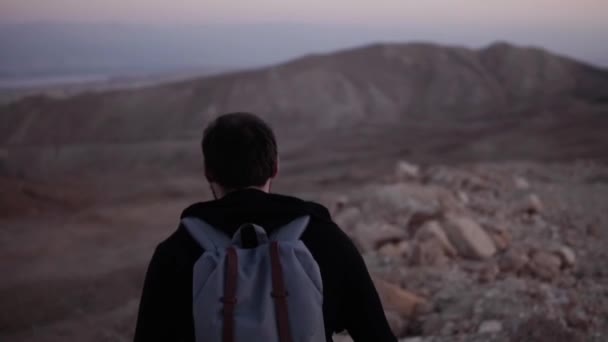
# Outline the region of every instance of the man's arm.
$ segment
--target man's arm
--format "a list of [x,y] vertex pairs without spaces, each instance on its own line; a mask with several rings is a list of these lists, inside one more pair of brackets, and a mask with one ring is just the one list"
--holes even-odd
[[386,318],[379,296],[363,259],[361,255],[350,239],[344,233],[344,237],[349,242],[345,244],[344,259],[344,282],[345,286],[343,299],[346,330],[347,330],[355,342],[396,342],[397,340],[391,330]]
[[136,342],[165,341],[175,340],[176,336],[175,308],[174,301],[171,300],[171,296],[174,292],[172,281],[174,270],[168,257],[162,253],[162,243],[156,249],[153,255],[146,274],[139,310],[134,340]]

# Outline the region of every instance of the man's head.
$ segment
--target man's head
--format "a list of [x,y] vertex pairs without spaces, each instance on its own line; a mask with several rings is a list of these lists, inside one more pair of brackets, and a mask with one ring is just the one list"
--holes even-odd
[[219,117],[209,124],[205,130],[202,141],[202,148],[205,161],[205,170],[207,179],[210,183],[214,192],[226,193],[230,191],[251,187],[264,188],[268,186],[271,179],[277,175],[278,169],[278,157],[276,140],[272,130],[261,118],[249,113],[230,113]]

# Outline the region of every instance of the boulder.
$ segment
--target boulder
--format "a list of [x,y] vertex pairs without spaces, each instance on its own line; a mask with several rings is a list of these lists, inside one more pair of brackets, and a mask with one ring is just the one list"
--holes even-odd
[[334,214],[340,213],[342,211],[346,208],[349,202],[349,198],[348,197],[344,195],[339,195],[341,196],[333,197],[326,202],[329,202],[328,207],[330,208],[330,212]]
[[458,190],[456,194],[458,199],[462,204],[467,205],[470,203],[470,199],[466,192],[461,190]]
[[437,313],[434,313],[425,318],[422,324],[422,331],[424,336],[435,336],[439,334],[447,323],[445,318],[441,315]]
[[385,310],[394,312],[403,318],[411,318],[415,315],[417,307],[426,303],[426,299],[404,289],[397,285],[388,282],[378,277],[373,277],[373,280]]
[[496,230],[494,231],[490,231],[489,233],[497,249],[502,252],[503,251],[507,250],[510,244],[511,240],[511,236],[506,231],[500,230]]
[[451,243],[453,244],[460,255],[473,259],[480,260],[492,257],[496,252],[496,247],[492,239],[480,225],[470,218],[462,216],[451,215],[447,215],[442,225]]
[[396,176],[399,181],[417,179],[420,177],[420,167],[405,161],[399,161],[396,166]]
[[589,330],[592,325],[592,319],[587,315],[585,311],[580,308],[573,307],[568,310],[565,316],[567,324],[574,329],[586,331]]
[[453,246],[445,232],[441,226],[438,221],[429,221],[417,230],[414,239],[419,242],[425,241],[431,239],[437,239],[440,243],[446,255],[451,257],[455,257],[458,253],[455,247]]
[[379,249],[381,247],[386,244],[392,244],[399,243],[406,238],[406,234],[404,230],[390,224],[384,223],[368,223],[362,222],[357,224],[352,234],[353,239],[360,248],[362,252],[366,252]]
[[559,256],[562,262],[562,265],[566,267],[572,267],[575,265],[576,261],[576,255],[574,251],[570,248],[566,246],[560,246],[555,252],[555,254]]
[[407,324],[406,320],[398,313],[394,311],[386,311],[385,314],[386,317],[390,327],[394,335],[398,337],[402,336],[405,330],[406,330]]
[[527,265],[529,261],[529,258],[527,253],[523,251],[515,249],[512,249],[508,251],[498,259],[498,266],[501,272],[509,272],[518,273],[524,269]]
[[497,333],[502,331],[503,330],[503,326],[501,322],[496,320],[488,320],[490,321],[485,321],[480,324],[478,328],[478,333]]
[[396,184],[390,184],[368,187],[362,190],[359,194],[360,199],[366,203],[370,213],[380,211],[399,212],[408,214],[421,213],[434,214],[440,212],[441,206],[439,200],[440,194],[444,189],[431,186],[423,186],[418,184],[408,183],[400,183]]
[[430,239],[416,242],[414,246],[412,255],[409,261],[411,265],[418,266],[426,266],[439,267],[447,265],[449,261],[449,259],[445,252],[441,242],[436,238],[432,238]]
[[409,219],[407,225],[409,231],[415,233],[422,226],[429,222],[440,220],[442,217],[442,212],[414,212]]
[[409,257],[412,253],[412,246],[409,242],[404,240],[398,243],[388,243],[382,246],[378,251],[378,253],[386,257],[397,259],[401,258],[405,258]]
[[496,263],[492,262],[483,266],[480,271],[479,276],[479,281],[483,283],[490,283],[495,281],[500,272],[500,268],[499,267]]
[[505,251],[509,247],[511,243],[512,237],[509,231],[509,227],[512,225],[507,220],[501,217],[491,216],[491,218],[481,218],[478,222],[486,232],[488,232],[498,250],[501,251]]
[[543,280],[550,281],[556,278],[560,274],[560,270],[562,266],[562,261],[559,256],[553,253],[548,252],[544,251],[536,251],[531,254],[530,261],[528,265],[532,273]]
[[428,176],[427,174],[428,181],[448,187],[452,189],[465,189],[474,192],[492,189],[492,184],[486,180],[473,173],[467,171],[454,169],[450,169],[443,167],[433,167],[428,170]]
[[530,215],[533,215],[541,213],[544,209],[544,205],[538,195],[534,194],[529,194],[525,199],[522,205],[521,211],[522,211]]
[[515,188],[519,190],[526,190],[530,189],[530,184],[526,178],[519,176],[518,177],[514,177],[513,181],[514,181]]
[[355,227],[361,220],[362,217],[361,212],[357,207],[347,207],[337,213],[333,218],[334,222],[341,228],[345,231],[352,231]]
[[586,340],[568,328],[558,320],[550,318],[544,315],[536,314],[535,316],[529,317],[517,325],[515,329],[512,329],[509,337],[509,341],[523,341],[546,342],[581,342]]

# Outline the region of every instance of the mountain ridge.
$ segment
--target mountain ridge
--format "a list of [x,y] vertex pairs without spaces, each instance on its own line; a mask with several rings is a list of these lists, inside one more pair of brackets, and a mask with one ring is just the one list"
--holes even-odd
[[[572,141],[587,139],[595,142],[588,149],[595,155],[599,143],[605,141],[600,130],[605,127],[608,99],[608,71],[535,48],[522,48],[504,43],[497,43],[478,50],[425,43],[411,44],[375,44],[328,54],[307,56],[274,66],[134,89],[82,94],[67,99],[31,98],[0,107],[0,146],[10,151],[26,150],[29,159],[62,163],[73,158],[95,164],[88,153],[94,148],[108,160],[121,157],[115,146],[122,146],[129,151],[124,160],[144,158],[146,165],[153,165],[156,157],[162,166],[180,164],[198,152],[177,153],[180,149],[198,139],[206,122],[222,113],[236,111],[251,111],[259,114],[273,125],[281,141],[296,145],[324,136],[331,142],[337,131],[351,132],[347,139],[359,139],[356,135],[367,127],[380,127],[368,139],[383,141],[383,127],[397,127],[389,131],[396,137],[389,144],[414,142],[399,140],[420,123],[425,123],[429,135],[454,130],[466,138],[469,147],[476,139],[500,140],[500,144],[508,144],[510,139],[522,139],[522,134],[529,134],[534,156],[557,156],[565,148],[553,132],[564,132],[563,127],[579,127],[569,133]],[[500,148],[476,146],[454,154],[463,157],[483,151],[483,156],[489,156]],[[524,147],[504,154],[516,159],[529,157]],[[457,140],[438,144],[440,152]],[[577,147],[563,156],[573,156],[584,148]],[[539,125],[539,136],[535,137],[534,125]],[[164,144],[171,147],[155,153]]]

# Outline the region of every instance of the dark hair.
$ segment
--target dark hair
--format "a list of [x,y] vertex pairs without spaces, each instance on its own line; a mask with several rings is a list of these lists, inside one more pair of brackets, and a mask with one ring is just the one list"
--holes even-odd
[[276,140],[273,131],[264,121],[254,114],[240,112],[221,115],[209,124],[205,130],[202,141],[202,146],[207,176],[210,181],[215,182],[227,189],[239,189],[254,186],[262,186],[272,177],[276,175],[277,161],[278,156]]

